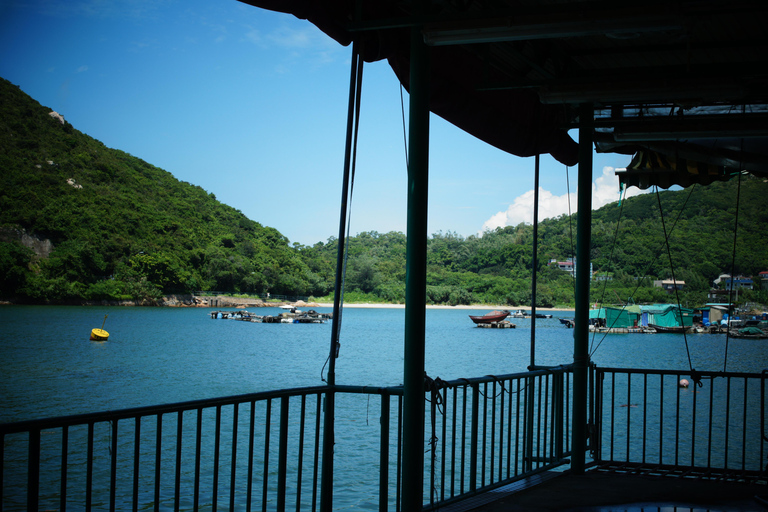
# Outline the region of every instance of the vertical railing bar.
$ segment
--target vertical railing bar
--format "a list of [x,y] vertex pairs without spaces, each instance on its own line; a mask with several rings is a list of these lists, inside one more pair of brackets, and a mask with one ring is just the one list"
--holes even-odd
[[504,456],[504,402],[505,386],[503,381],[501,384],[501,391],[499,404],[499,438],[498,442],[499,446],[498,458],[498,467],[499,469],[497,478],[500,482],[503,478]]
[[641,460],[644,465],[646,463],[647,451],[647,438],[648,434],[647,411],[647,406],[648,374],[644,372],[643,377],[643,404],[642,437],[642,455]]
[[464,494],[465,484],[466,451],[467,421],[467,385],[463,385],[462,426],[461,451],[460,473],[461,471],[460,480],[460,494]]
[[631,428],[631,411],[632,407],[631,396],[631,385],[632,373],[627,371],[627,398],[626,396],[627,404],[626,410],[627,408],[626,420],[627,424],[626,429],[626,461],[630,463],[630,450]]
[[[529,412],[531,405],[529,395],[533,386],[533,377],[527,377],[525,381],[523,408],[523,419],[522,436],[517,438],[519,447],[522,439],[522,460],[521,462],[518,453],[518,465],[522,462],[521,467],[515,467],[520,470],[515,472],[517,476],[520,472],[528,471],[531,467],[531,447],[532,443],[530,441],[531,437],[529,433],[530,427],[529,417],[533,416]],[[518,432],[519,430],[520,417],[519,415],[520,403],[518,400]]]
[[543,377],[541,376],[536,377],[537,383],[537,390],[538,396],[536,416],[536,431],[535,435],[536,443],[536,451],[537,461],[536,468],[540,467],[543,455],[541,451],[543,442],[542,439],[542,409],[544,401],[542,396],[544,387],[542,383]]
[[220,451],[221,443],[221,418],[222,406],[217,404],[215,411],[214,447],[213,470],[213,479],[212,486],[211,507],[212,511],[216,512],[218,505],[218,494],[219,472]]
[[233,407],[232,434],[231,467],[230,482],[230,499],[229,510],[231,511],[235,510],[236,479],[238,435],[239,424],[239,402],[234,402]]
[[615,395],[617,372],[613,372],[611,375],[611,398],[610,421],[610,460],[613,461],[615,460],[614,446],[615,430],[615,410],[616,406]]
[[[37,511],[39,506],[40,463],[41,437],[41,433],[40,429],[29,430],[27,476],[27,509],[31,511]],[[91,448],[89,453],[92,457],[92,437],[89,438]]]
[[157,413],[156,430],[155,459],[155,471],[154,494],[154,508],[155,512],[159,512],[160,508],[160,490],[161,470],[162,464],[161,460],[162,450],[162,437],[163,421],[162,423],[163,413]]
[[180,410],[177,414],[177,424],[176,447],[175,487],[174,494],[174,512],[178,512],[180,509],[180,498],[181,476],[182,454],[182,449],[183,445],[182,441],[183,437],[183,417],[184,411]]
[[451,472],[450,495],[451,497],[455,496],[456,454],[457,415],[457,401],[458,389],[454,387],[451,392],[452,394],[452,424],[453,426],[451,434],[451,464],[450,462]]
[[278,480],[277,489],[277,512],[284,512],[286,504],[286,495],[287,487],[286,483],[287,477],[287,461],[288,439],[289,403],[290,397],[286,396],[281,398],[279,431],[278,452],[278,471],[277,476]]
[[482,416],[481,452],[480,461],[480,482],[481,488],[485,486],[486,473],[487,441],[487,430],[488,426],[487,421],[488,416],[487,412],[488,408],[488,382],[483,383],[482,403],[483,407]]
[[250,512],[252,505],[251,505],[253,489],[253,471],[255,448],[255,413],[256,403],[255,399],[250,401],[249,422],[249,432],[247,473],[246,492],[246,512]]
[[697,407],[698,402],[696,398],[696,384],[694,381],[693,386],[693,392],[691,393],[692,407],[692,421],[690,422],[691,426],[691,451],[690,466],[693,467],[695,466],[695,452],[696,443],[695,445],[696,435]]
[[[676,400],[675,404],[676,408],[675,415],[675,440],[674,461],[674,465],[677,466],[679,465],[680,435],[680,402],[681,390],[680,386],[676,386]],[[681,376],[678,374],[676,377],[676,382],[680,381]]]
[[321,428],[320,430],[322,411],[322,401],[323,403],[322,393],[317,393],[317,399],[315,421],[315,439],[313,459],[312,508],[312,512],[315,512],[317,508],[318,496],[318,472],[320,464],[320,450]]
[[110,485],[109,510],[112,512],[116,511],[116,496],[117,474],[117,451],[118,423],[118,419],[111,420],[112,431],[111,448],[110,473]]
[[266,415],[264,429],[265,433],[264,438],[264,452],[263,473],[262,471],[263,479],[262,506],[262,511],[266,511],[268,502],[269,462],[270,437],[271,425],[272,401],[270,397],[266,402]]
[[489,483],[494,483],[495,465],[495,449],[496,419],[496,400],[497,382],[495,379],[492,384],[491,407],[491,424],[489,461],[490,465],[489,470]]
[[713,438],[712,438],[714,418],[713,410],[714,404],[714,389],[716,380],[712,379],[710,382],[710,390],[709,405],[708,409],[709,415],[707,441],[707,468],[710,469],[712,468],[712,444]]
[[663,374],[659,376],[659,388],[660,392],[659,403],[659,464],[663,464],[664,460],[663,454],[664,454],[663,448],[664,430],[664,376]]
[[747,413],[748,387],[748,379],[745,377],[743,377],[744,382],[743,386],[744,390],[743,397],[743,406],[742,429],[742,464],[741,468],[743,472],[746,468],[746,451],[747,429],[747,421],[748,417]]
[[396,483],[396,512],[400,512],[401,508],[402,488],[402,440],[403,424],[402,420],[403,412],[403,396],[398,394],[398,426],[397,430],[398,434],[397,439],[397,460]]
[[507,451],[506,478],[510,478],[511,474],[512,454],[511,438],[512,432],[512,418],[513,392],[514,381],[510,379],[508,383],[509,388],[507,410],[507,444],[506,442]]
[[302,393],[301,395],[300,416],[299,437],[298,444],[298,456],[296,487],[296,511],[298,512],[301,508],[301,499],[303,479],[302,480],[303,470],[304,446],[306,422],[306,394]]
[[730,407],[731,385],[731,378],[729,375],[726,379],[726,407],[725,416],[726,420],[725,425],[725,431],[724,448],[725,452],[724,463],[724,468],[728,467],[729,442],[730,440]]
[[133,512],[137,512],[138,508],[139,494],[140,455],[141,433],[141,416],[135,416],[134,443],[134,463],[133,486],[133,504],[132,508]]
[[[88,422],[87,439],[86,472],[86,487],[85,506],[85,510],[91,510],[92,504],[93,465],[94,441],[94,421]],[[36,506],[33,510],[37,510]]]
[[445,481],[446,479],[446,459],[447,437],[447,410],[448,404],[447,399],[448,387],[442,389],[443,398],[442,398],[443,410],[441,416],[442,425],[441,432],[441,478],[440,489],[441,487],[440,500],[442,501],[446,499],[445,493],[446,489]]
[[437,403],[434,395],[432,395],[428,401],[430,405],[430,426],[431,432],[428,440],[429,452],[430,456],[429,463],[429,501],[430,505],[434,505],[435,501],[435,465],[436,459],[435,446],[437,411]]
[[550,443],[551,439],[550,420],[549,410],[550,406],[551,381],[552,375],[548,374],[542,377],[544,379],[543,402],[543,422],[544,427],[542,431],[542,439],[541,448],[543,451],[541,461],[548,461],[551,454]]
[[386,512],[388,509],[388,501],[389,491],[388,487],[389,475],[389,450],[390,410],[390,395],[384,392],[381,396],[380,436],[380,460],[379,483],[379,512]]
[[[571,423],[571,409],[570,409],[572,393],[571,392],[571,374],[569,370],[565,375],[566,394],[565,403],[565,415],[566,419],[565,438],[565,449],[569,452],[571,452],[571,443],[570,439],[571,429],[570,427]],[[590,371],[590,379],[593,390],[594,388],[594,371]],[[590,436],[590,442],[595,442],[594,436]],[[593,403],[591,409],[595,408]],[[594,401],[591,397],[590,402]],[[593,420],[594,418],[594,412],[593,414]]]
[[472,415],[470,437],[470,472],[469,476],[470,480],[470,491],[475,491],[477,484],[477,465],[478,433],[479,399],[479,384],[472,384]]
[[[62,442],[61,461],[60,494],[60,512],[66,512],[67,495],[68,457],[69,425],[62,426]],[[0,494],[0,503],[2,503],[2,498]]]
[[196,423],[195,456],[194,492],[193,501],[193,510],[199,510],[199,503],[201,480],[202,437],[202,407],[196,408]]

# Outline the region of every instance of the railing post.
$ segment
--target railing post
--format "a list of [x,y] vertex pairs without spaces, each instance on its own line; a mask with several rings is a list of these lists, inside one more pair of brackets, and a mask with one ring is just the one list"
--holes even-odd
[[29,439],[27,487],[27,510],[38,510],[39,492],[39,477],[40,449],[40,430],[35,429],[29,432]]
[[286,498],[287,462],[288,440],[289,404],[289,396],[284,396],[281,400],[279,435],[278,468],[278,473],[277,477],[278,481],[277,512],[285,512]]
[[475,382],[472,386],[472,410],[471,429],[470,452],[470,491],[476,491],[477,469],[478,434],[479,426],[479,384]]
[[388,502],[389,492],[388,487],[389,465],[389,452],[390,408],[390,398],[389,394],[384,393],[381,395],[380,440],[380,464],[379,487],[379,512],[386,512],[388,508]]

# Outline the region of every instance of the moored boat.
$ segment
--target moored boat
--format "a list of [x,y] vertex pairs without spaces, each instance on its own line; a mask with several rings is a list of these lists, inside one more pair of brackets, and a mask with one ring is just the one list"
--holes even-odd
[[502,311],[496,310],[485,314],[486,315],[478,316],[469,315],[470,319],[476,324],[483,324],[495,322],[499,322],[503,320],[510,315],[510,311]]
[[654,329],[658,333],[680,333],[680,334],[688,332],[689,327],[677,326],[662,326],[648,323],[648,327]]

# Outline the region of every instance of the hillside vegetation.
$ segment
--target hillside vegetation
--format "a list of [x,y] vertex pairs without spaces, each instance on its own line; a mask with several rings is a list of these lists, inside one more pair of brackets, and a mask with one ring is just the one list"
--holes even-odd
[[[114,299],[155,300],[163,294],[209,290],[231,293],[328,297],[332,293],[338,240],[332,238],[312,246],[292,245],[281,233],[247,218],[196,185],[178,181],[170,173],[85,135],[6,81],[0,81],[0,298],[22,302],[57,303]],[[690,305],[703,304],[713,279],[731,271],[751,277],[768,268],[768,184],[747,174],[725,183],[631,198],[593,212],[592,269],[612,279],[593,283],[592,299],[610,301],[665,302],[673,299],[652,284],[652,280],[676,278],[687,283],[681,298]],[[428,299],[434,303],[457,304],[480,303],[530,305],[531,297],[533,227],[523,224],[465,238],[452,232],[433,234],[428,241]],[[406,236],[401,233],[364,232],[348,239],[347,300],[403,302]],[[573,305],[573,278],[547,263],[574,256],[575,216],[562,216],[539,224],[538,305]],[[736,251],[733,259],[737,191],[740,195]],[[756,291],[739,297],[767,302],[765,294]],[[669,252],[664,242],[664,227],[669,235]]]

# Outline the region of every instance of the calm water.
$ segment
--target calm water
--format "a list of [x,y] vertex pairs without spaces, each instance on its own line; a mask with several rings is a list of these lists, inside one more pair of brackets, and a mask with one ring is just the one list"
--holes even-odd
[[[4,422],[166,403],[276,389],[320,384],[330,341],[330,324],[260,324],[210,318],[209,308],[132,308],[0,306],[0,422]],[[427,310],[426,372],[431,376],[447,380],[524,371],[530,362],[530,319],[512,319],[517,329],[476,329],[467,314],[483,314],[485,310]],[[340,357],[337,361],[337,383],[382,386],[400,384],[403,378],[403,309],[347,309],[343,313]],[[681,369],[690,367],[684,339],[681,335],[614,334],[591,340],[594,361],[600,366]],[[536,364],[558,365],[572,361],[573,332],[554,319],[537,319]],[[727,371],[760,372],[768,362],[768,344],[764,341],[731,339],[728,349]],[[692,366],[700,371],[724,369],[725,335],[700,335],[687,336]],[[91,328],[100,327],[106,313],[106,330],[111,334],[108,342],[91,342],[88,338]],[[277,308],[263,308],[258,314],[278,314]]]
[[[331,324],[262,324],[210,318],[210,309],[61,307],[0,306],[0,422],[5,422],[168,403],[276,389],[321,385],[330,339]],[[530,362],[530,319],[513,319],[517,329],[477,329],[467,315],[482,314],[486,310],[427,310],[426,370],[429,376],[446,380],[523,372]],[[337,374],[338,384],[384,386],[401,384],[403,367],[404,309],[362,309],[352,308],[344,310]],[[374,509],[377,502],[378,462],[378,412],[362,394],[338,398],[335,455],[334,509]],[[603,367],[633,367],[684,370],[690,366],[684,337],[678,335],[615,334],[591,340],[594,362]],[[572,361],[574,334],[555,318],[536,320],[536,364],[560,365]],[[691,335],[687,339],[692,366],[699,371],[724,369],[725,335]],[[4,510],[24,510],[24,472],[25,450],[6,443],[6,457],[11,460],[5,469]],[[768,342],[751,340],[730,340],[727,370],[759,373],[767,364]],[[55,507],[58,501],[57,469],[42,478],[41,499]],[[153,475],[142,473],[140,503],[152,503]],[[90,329],[100,327],[106,313],[107,342],[89,342]],[[118,490],[118,509],[131,506],[130,482],[119,482],[127,488]],[[70,479],[84,479],[83,464],[70,461]],[[164,490],[160,508],[172,510],[173,495]],[[75,509],[83,503],[82,497],[73,493],[69,499]],[[104,481],[95,483],[102,496],[110,486]],[[101,425],[96,436],[107,439],[110,431]],[[130,459],[131,450],[120,445],[118,453]],[[259,314],[278,314],[279,308],[260,309]],[[131,460],[117,462],[130,475]],[[152,437],[152,422],[147,422],[145,436]],[[122,428],[122,436],[132,437],[130,427]],[[84,432],[73,429],[73,439]],[[181,508],[191,508],[186,500]]]

